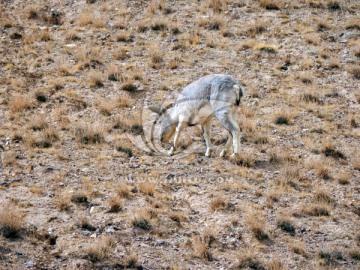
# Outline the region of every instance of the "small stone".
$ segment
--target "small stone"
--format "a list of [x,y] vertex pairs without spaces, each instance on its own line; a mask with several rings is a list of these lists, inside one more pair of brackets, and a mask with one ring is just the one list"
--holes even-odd
[[97,236],[97,234],[95,233],[91,235],[90,234],[90,238],[96,238]]
[[114,228],[111,226],[105,229],[106,234],[107,233],[111,233],[115,232]]
[[65,47],[72,48],[76,47],[78,45],[74,44],[66,44]]
[[22,182],[22,179],[20,178],[16,178],[12,180],[13,183],[17,183]]
[[20,255],[24,255],[25,253],[25,251],[21,250],[17,250],[16,249],[15,254]]
[[31,261],[27,261],[29,262],[26,262],[27,267],[33,267],[34,265],[35,264]]
[[166,242],[163,240],[156,240],[156,245],[161,246],[161,245],[165,245]]

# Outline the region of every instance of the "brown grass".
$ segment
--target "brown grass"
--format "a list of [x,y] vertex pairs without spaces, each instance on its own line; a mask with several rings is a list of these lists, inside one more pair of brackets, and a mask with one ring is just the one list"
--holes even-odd
[[2,165],[5,167],[10,166],[14,166],[16,163],[16,153],[12,151],[7,151],[9,152],[5,152],[2,159]]
[[117,188],[117,194],[122,198],[130,198],[131,194],[131,186],[125,183],[121,183]]
[[104,260],[109,257],[112,251],[115,244],[113,240],[110,237],[106,236],[102,236],[97,239],[96,239],[94,243],[89,245],[88,247],[85,247],[85,255],[90,261],[95,262]]
[[227,204],[223,197],[218,197],[214,199],[210,202],[210,209],[213,211],[222,210],[220,209],[225,209],[227,205]]
[[336,172],[335,179],[340,183],[338,184],[345,185],[346,185],[350,183],[351,174],[348,171],[342,170],[337,173]]
[[90,88],[91,87],[103,87],[104,85],[103,77],[101,73],[97,72],[90,72],[88,80]]
[[192,248],[194,252],[194,256],[198,258],[206,259],[206,260],[210,261],[212,260],[212,256],[207,247],[200,237],[194,237],[191,242],[192,244]]
[[259,2],[260,6],[268,10],[280,10],[283,6],[283,1],[281,0],[259,0]]
[[8,107],[10,111],[14,113],[21,112],[26,109],[29,109],[31,104],[28,98],[22,95],[15,95],[11,97],[8,103]]
[[0,231],[4,237],[9,238],[16,238],[20,236],[20,232],[24,225],[24,217],[21,213],[19,209],[14,205],[8,204],[4,204],[0,209]]
[[116,196],[112,196],[108,198],[109,212],[111,213],[115,213],[120,212],[123,208],[123,202]]
[[104,142],[105,125],[99,123],[95,123],[93,124],[77,124],[74,128],[74,134],[77,141],[83,144],[96,144]]
[[306,205],[302,206],[301,211],[303,213],[310,216],[330,216],[331,210],[328,204],[320,203],[316,203],[318,204],[313,204],[305,206]]
[[151,215],[148,210],[143,209],[136,212],[131,222],[134,227],[144,230],[151,230],[153,226],[151,222]]
[[356,79],[360,79],[360,68],[355,66],[350,68],[349,67],[348,72]]
[[121,91],[116,98],[116,102],[119,107],[128,107],[132,106],[133,102],[129,94],[123,91]]
[[154,183],[150,182],[143,182],[138,185],[139,191],[145,194],[150,196],[154,196],[156,188],[156,185]]
[[246,214],[244,221],[245,224],[253,234],[256,239],[260,241],[267,240],[269,239],[269,235],[266,231],[266,221],[264,215],[260,212],[256,210],[254,210]]
[[265,269],[265,265],[261,257],[254,249],[250,248],[249,248],[244,251],[238,253],[237,257],[238,261],[236,263],[236,268],[239,269]]
[[214,13],[219,13],[223,12],[227,10],[227,6],[228,0],[207,0],[207,3],[208,7],[212,9]]

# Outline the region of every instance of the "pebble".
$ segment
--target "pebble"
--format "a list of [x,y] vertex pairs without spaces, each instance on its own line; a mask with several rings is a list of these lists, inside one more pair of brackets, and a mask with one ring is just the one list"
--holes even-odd
[[66,44],[65,47],[72,48],[76,47],[76,44]]
[[25,251],[21,250],[17,250],[16,249],[15,254],[20,255],[24,255],[25,253]]
[[115,229],[111,226],[107,228],[106,228],[105,232],[107,233],[111,233],[115,232]]
[[156,242],[156,245],[161,246],[161,245],[165,245],[166,242],[163,240],[156,240],[155,244]]
[[27,261],[29,262],[26,262],[27,267],[33,267],[34,265],[35,264],[31,261]]

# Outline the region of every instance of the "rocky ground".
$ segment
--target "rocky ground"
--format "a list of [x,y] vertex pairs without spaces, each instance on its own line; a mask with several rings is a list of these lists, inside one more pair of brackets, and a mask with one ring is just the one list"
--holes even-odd
[[[0,3],[0,262],[0,269],[241,269],[358,269],[360,265],[360,203],[359,196],[360,166],[360,39],[360,2],[349,0],[328,1],[322,0],[287,1],[283,0],[127,1],[104,0],[92,1],[37,1],[35,6],[24,1],[14,0]],[[227,135],[217,122],[213,121],[212,134],[215,150],[211,158],[205,158],[200,128],[191,126],[182,134],[180,151],[172,158],[163,154],[169,145],[152,153],[146,152],[153,116],[144,106],[168,104],[176,99],[182,88],[199,77],[213,73],[231,74],[245,86],[246,94],[236,115],[242,129],[241,154],[237,160],[218,157]]]

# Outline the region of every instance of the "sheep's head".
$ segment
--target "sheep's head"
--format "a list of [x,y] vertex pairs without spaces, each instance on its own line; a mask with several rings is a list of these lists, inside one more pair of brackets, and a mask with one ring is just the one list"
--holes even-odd
[[156,122],[161,125],[160,126],[160,138],[162,142],[168,142],[175,132],[177,123],[173,120],[170,114],[170,110],[169,109],[156,106],[149,106],[148,109],[158,114],[158,118]]

